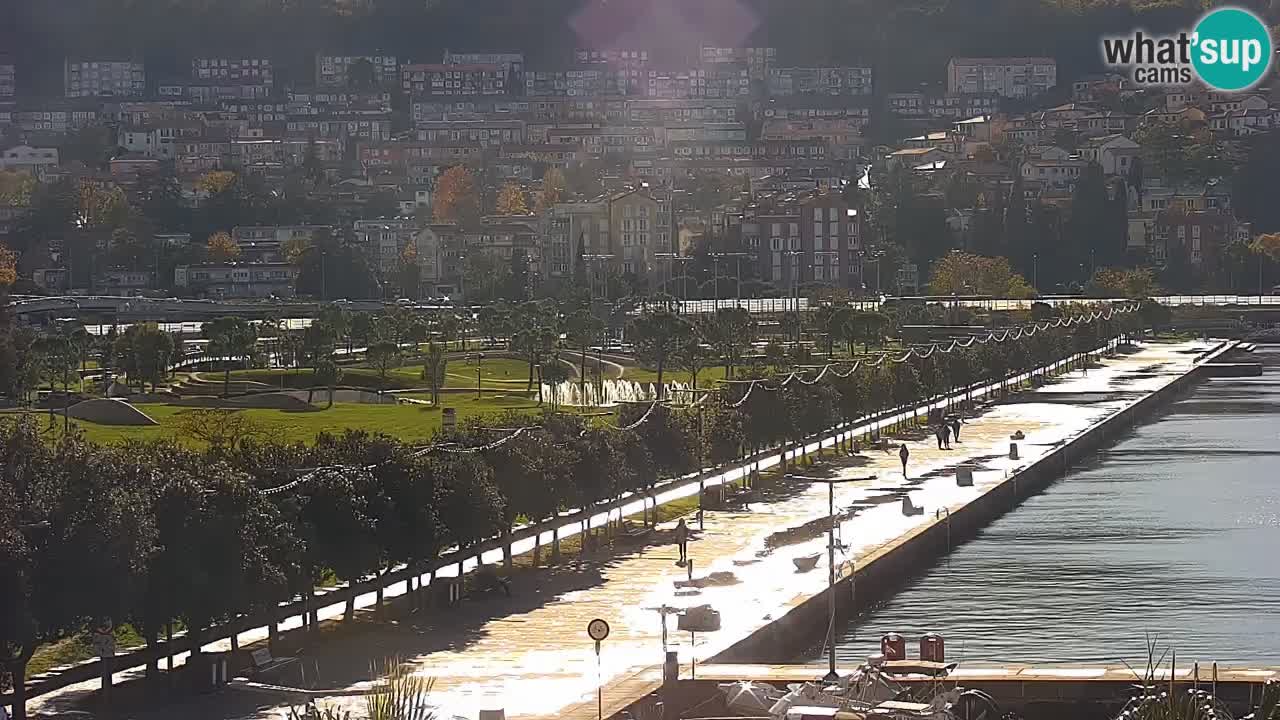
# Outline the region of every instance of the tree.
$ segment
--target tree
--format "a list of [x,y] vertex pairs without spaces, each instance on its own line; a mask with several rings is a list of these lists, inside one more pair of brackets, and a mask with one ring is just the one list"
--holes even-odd
[[642,361],[654,366],[657,376],[657,396],[660,400],[665,395],[664,374],[666,368],[690,333],[690,328],[683,319],[667,310],[648,310],[633,321],[628,334],[631,338],[638,358]]
[[1141,299],[1158,294],[1158,289],[1154,275],[1150,269],[1099,268],[1086,287],[1086,292],[1090,295],[1097,297]]
[[119,363],[119,367],[126,375],[131,384],[136,383],[140,388],[149,382],[154,392],[158,383],[166,377],[176,348],[172,335],[163,331],[155,324],[133,324],[116,338],[114,351]]
[[178,413],[176,420],[177,431],[180,435],[201,441],[215,451],[233,451],[246,441],[266,439],[268,433],[264,426],[242,411],[224,408],[192,408]]
[[539,214],[564,200],[567,191],[566,187],[567,183],[563,171],[554,167],[547,169],[543,176],[542,183],[542,190],[537,202],[535,209]]
[[315,382],[328,388],[328,408],[332,408],[334,402],[335,386],[341,381],[343,374],[341,367],[337,364],[333,355],[329,354],[319,358],[315,364],[313,373]]
[[299,265],[308,251],[311,249],[312,245],[310,238],[304,235],[295,235],[285,240],[281,247],[281,254],[287,262],[295,265]]
[[1031,297],[1034,293],[1023,277],[1013,272],[1007,259],[1002,257],[985,257],[953,250],[933,265],[930,281],[930,292],[936,295],[989,295],[997,297]]
[[[585,388],[587,377],[587,364],[588,348],[599,342],[605,330],[604,322],[597,317],[587,308],[581,308],[568,316],[565,323],[566,343],[579,352],[579,358],[578,377],[580,388]],[[482,321],[484,317],[484,309],[481,313]]]
[[677,345],[674,356],[677,366],[691,374],[691,387],[697,390],[699,373],[706,368],[711,358],[707,348],[702,344],[702,339],[691,325],[685,324],[685,330]]
[[718,308],[714,314],[699,325],[699,330],[709,344],[724,366],[726,379],[731,378],[735,369],[741,365],[743,356],[751,347],[756,337],[756,327],[754,319],[744,307]]
[[529,213],[523,192],[517,184],[509,182],[502,186],[499,192],[496,203],[496,213],[500,215],[525,215]]
[[387,340],[381,340],[370,345],[366,351],[366,357],[368,361],[378,372],[381,381],[385,385],[389,371],[400,365],[400,347],[394,342]]
[[478,221],[480,212],[476,184],[473,176],[466,166],[455,165],[444,172],[437,182],[433,202],[435,222],[453,222],[464,228],[473,226]]
[[1253,254],[1258,257],[1259,267],[1259,294],[1264,293],[1263,276],[1264,261],[1269,259],[1273,263],[1280,262],[1280,233],[1261,234],[1251,242],[1249,247]]
[[446,379],[447,355],[444,346],[431,341],[427,348],[424,358],[422,377],[427,382],[432,394],[433,405],[439,406],[440,390],[444,387]]
[[206,243],[207,256],[211,262],[228,262],[233,261],[240,257],[241,251],[238,245],[228,233],[220,231],[209,236]]
[[246,363],[255,351],[257,342],[257,327],[240,317],[226,316],[202,324],[202,334],[209,341],[205,353],[224,364],[224,380],[223,397],[229,396],[229,376],[232,360]]
[[17,280],[17,259],[15,254],[4,243],[0,243],[0,294],[7,294],[8,290]]

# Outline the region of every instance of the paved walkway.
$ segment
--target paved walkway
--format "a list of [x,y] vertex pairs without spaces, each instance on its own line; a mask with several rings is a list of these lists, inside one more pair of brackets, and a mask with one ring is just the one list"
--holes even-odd
[[[309,652],[325,688],[358,688],[370,681],[370,661],[394,655],[416,663],[419,673],[436,677],[436,699],[447,713],[475,718],[479,710],[503,708],[508,716],[547,716],[593,695],[599,681],[631,675],[662,662],[663,627],[656,607],[710,604],[721,612],[722,630],[693,637],[675,631],[675,620],[669,620],[668,644],[684,662],[711,657],[827,585],[825,571],[796,572],[791,559],[826,550],[819,520],[827,516],[826,488],[778,484],[766,500],[743,512],[707,512],[703,531],[694,533],[689,550],[700,587],[686,587],[686,570],[677,566],[674,544],[654,544],[623,555],[522,576],[511,597],[466,602],[461,608],[407,621],[346,630]],[[938,450],[933,438],[905,439],[912,456],[904,479],[896,454],[873,451],[841,461],[841,475],[876,478],[837,486],[836,507],[849,513],[839,528],[849,562],[923,524],[934,521],[943,508],[958,508],[995,483],[1100,420],[1181,376],[1207,344],[1187,342],[1149,345],[1135,353],[1112,358],[1085,374],[1078,372],[971,417],[951,450]],[[283,717],[278,698],[224,694],[136,717],[265,718]],[[613,628],[598,661],[585,631],[589,619],[605,618]],[[973,488],[957,487],[949,470],[961,462],[979,462]],[[1010,433],[1025,432],[1019,461],[1007,459]],[[902,516],[899,499],[907,492],[924,515]],[[663,501],[697,492],[695,485],[664,494]],[[359,699],[345,698],[331,702],[356,709]],[[669,541],[669,528],[660,528],[658,542]],[[321,614],[333,617],[342,611],[337,606]],[[246,632],[242,644],[258,639]],[[738,478],[736,471],[717,480]]]

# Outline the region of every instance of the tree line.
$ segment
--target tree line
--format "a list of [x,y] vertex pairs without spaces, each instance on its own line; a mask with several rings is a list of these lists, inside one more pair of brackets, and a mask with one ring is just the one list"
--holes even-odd
[[[571,508],[592,508],[630,492],[649,493],[659,481],[819,435],[842,422],[940,397],[952,389],[990,382],[1090,350],[1143,322],[1136,312],[969,347],[861,364],[848,372],[792,381],[780,369],[752,368],[739,376],[758,380],[746,389],[734,383],[700,401],[625,406],[614,420],[560,413],[499,416],[443,431],[425,448],[358,430],[318,436],[313,444],[285,444],[248,437],[198,450],[155,441],[99,446],[72,432],[48,437],[27,417],[0,420],[0,568],[10,581],[0,599],[0,657],[15,680],[22,677],[36,648],[96,626],[104,618],[132,624],[151,645],[171,622],[181,621],[197,648],[209,627],[241,617],[272,618],[278,604],[301,596],[305,604],[322,580],[358,581],[408,566],[417,574],[434,574],[443,552],[503,537],[510,563],[510,535],[518,523],[543,521]],[[411,584],[410,603],[417,607],[422,588]],[[315,608],[308,605],[310,628],[315,629]],[[668,322],[653,316],[636,322]]]

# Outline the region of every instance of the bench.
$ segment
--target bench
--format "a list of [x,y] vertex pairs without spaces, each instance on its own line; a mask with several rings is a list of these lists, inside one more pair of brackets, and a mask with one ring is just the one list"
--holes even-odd
[[268,672],[282,668],[297,662],[299,658],[291,657],[274,658],[268,648],[261,648],[250,652],[250,657],[252,664],[252,671],[255,675]]
[[642,542],[650,538],[653,533],[653,528],[644,524],[636,525],[631,523],[627,523],[622,530],[621,536],[624,541],[629,543],[638,542]]

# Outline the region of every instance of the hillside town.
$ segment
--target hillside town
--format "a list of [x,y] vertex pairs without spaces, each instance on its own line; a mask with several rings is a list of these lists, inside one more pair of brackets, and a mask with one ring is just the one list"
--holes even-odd
[[[602,298],[662,291],[678,297],[778,296],[822,291],[845,295],[927,293],[930,264],[952,250],[1004,257],[1040,292],[1080,292],[1105,268],[1144,270],[1165,288],[1262,292],[1254,216],[1271,213],[1261,188],[1240,188],[1280,119],[1267,85],[1247,94],[1133,87],[1119,75],[1061,77],[1051,57],[954,57],[931,87],[906,92],[878,87],[872,66],[796,67],[775,47],[703,47],[695,67],[671,69],[644,49],[578,50],[572,67],[531,67],[521,52],[451,51],[431,58],[315,53],[313,76],[282,77],[270,57],[195,57],[186,77],[153,77],[138,60],[102,57],[65,59],[62,98],[28,96],[12,61],[0,59],[0,239],[17,253],[18,292],[236,298],[524,299],[584,286]],[[1000,294],[967,282],[942,292]]]

